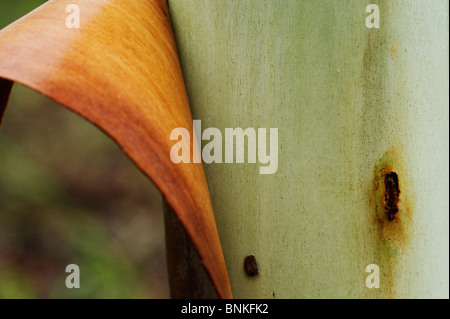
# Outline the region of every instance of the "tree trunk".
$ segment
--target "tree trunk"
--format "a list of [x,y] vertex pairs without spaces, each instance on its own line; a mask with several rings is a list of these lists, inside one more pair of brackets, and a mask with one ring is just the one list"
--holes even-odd
[[[203,128],[216,127],[223,133],[225,128],[278,128],[278,170],[272,175],[259,175],[259,164],[204,164],[234,298],[372,298],[449,297],[448,138],[448,1],[373,1],[380,7],[380,28],[366,28],[368,1],[264,0],[235,1],[229,0],[170,0],[169,4],[180,57],[194,119],[201,119]],[[378,264],[380,272],[380,288],[368,288],[366,266]],[[244,258],[254,254],[258,267],[258,274],[250,278],[244,270]]]

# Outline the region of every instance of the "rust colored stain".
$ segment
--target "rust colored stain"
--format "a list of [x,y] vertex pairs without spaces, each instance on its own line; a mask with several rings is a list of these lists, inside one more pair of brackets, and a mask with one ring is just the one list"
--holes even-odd
[[253,277],[258,274],[258,268],[255,256],[254,255],[250,255],[246,257],[244,261],[244,269],[247,275],[251,277]]
[[411,223],[411,209],[408,194],[408,179],[399,157],[394,151],[388,151],[380,160],[374,169],[373,190],[376,216],[375,221],[378,227],[380,239],[389,250],[391,255],[396,253],[393,250],[404,248],[408,241]]
[[395,298],[395,279],[397,270],[398,258],[408,247],[412,231],[413,194],[408,172],[404,166],[404,162],[399,154],[400,150],[389,149],[380,159],[374,167],[373,186],[373,202],[375,210],[374,219],[376,230],[378,246],[377,251],[378,258],[377,263],[380,267],[381,275],[383,294],[386,298]]
[[398,45],[397,47],[396,43],[393,43],[391,47],[391,53],[392,57],[396,57],[397,55],[398,49]]

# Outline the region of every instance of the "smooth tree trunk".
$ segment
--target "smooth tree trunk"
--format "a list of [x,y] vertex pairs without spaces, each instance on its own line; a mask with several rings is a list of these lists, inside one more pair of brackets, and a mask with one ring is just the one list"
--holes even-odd
[[[169,0],[170,11],[193,116],[202,121],[202,129],[215,126],[224,134],[225,128],[278,128],[278,169],[275,174],[259,175],[260,163],[228,164],[222,163],[204,164],[234,298],[388,298],[449,297],[449,210],[448,129],[449,113],[448,88],[448,1],[377,1],[255,0]],[[376,3],[380,10],[380,28],[367,28],[366,5]],[[254,254],[259,274],[251,277],[244,270],[244,258]],[[379,288],[367,288],[376,281],[372,263],[379,267]]]

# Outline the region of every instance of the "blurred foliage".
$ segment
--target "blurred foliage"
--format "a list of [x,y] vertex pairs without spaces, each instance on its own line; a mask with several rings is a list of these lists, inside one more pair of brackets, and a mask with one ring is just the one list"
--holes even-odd
[[[137,169],[112,140],[96,127],[48,99],[15,83],[0,135],[0,298],[168,298],[168,293],[162,209],[160,194],[150,181]],[[0,29],[46,1],[31,0],[0,0]],[[81,289],[67,289],[65,285],[65,266],[73,263],[80,267]]]
[[0,0],[0,29],[20,18],[40,5],[46,2],[45,0]]

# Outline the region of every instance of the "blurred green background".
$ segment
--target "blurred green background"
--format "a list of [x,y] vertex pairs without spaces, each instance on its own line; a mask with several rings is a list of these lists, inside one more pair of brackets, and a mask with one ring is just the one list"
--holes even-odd
[[[45,97],[15,83],[0,134],[0,298],[169,298],[164,242],[164,231],[161,196],[153,185],[106,135],[91,124]],[[41,0],[0,0],[0,28],[4,27],[45,2]],[[68,289],[65,285],[65,266],[73,263],[80,267],[81,289]]]

